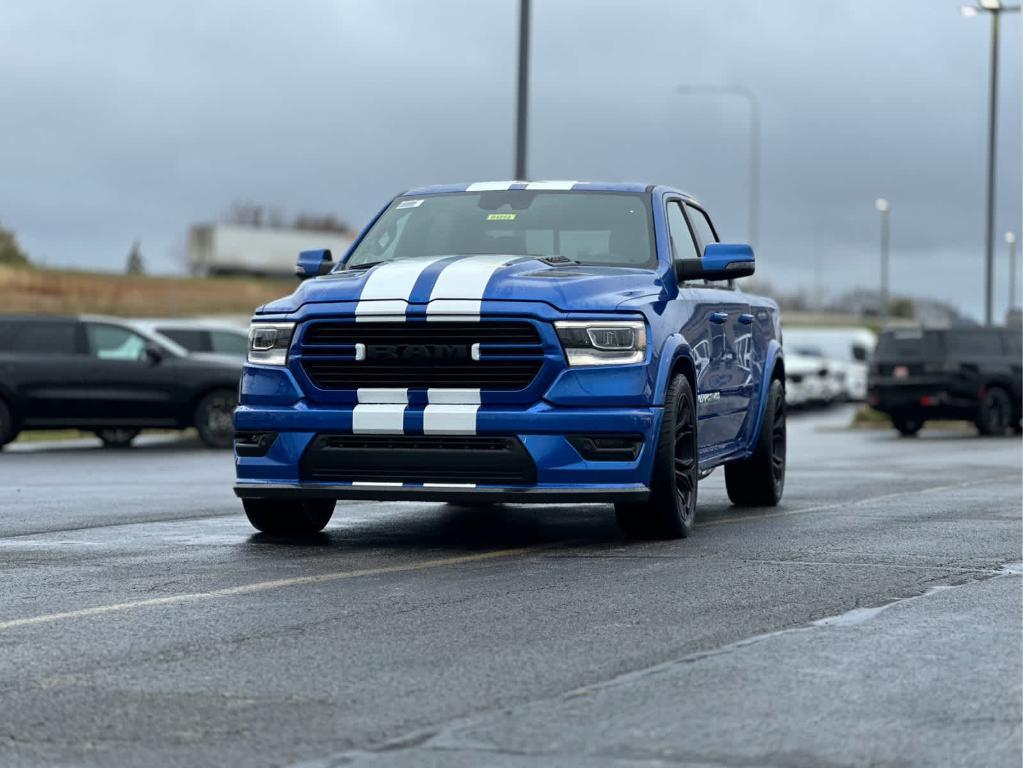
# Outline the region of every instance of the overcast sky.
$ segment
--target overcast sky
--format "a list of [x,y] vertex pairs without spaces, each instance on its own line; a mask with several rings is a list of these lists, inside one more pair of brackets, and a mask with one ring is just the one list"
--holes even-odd
[[[416,184],[510,177],[513,169],[517,0],[378,0],[101,2],[4,0],[0,7],[0,222],[14,230],[31,257],[47,265],[120,270],[136,236],[151,271],[180,271],[189,225],[218,218],[234,201],[262,202],[292,212],[333,212],[358,227],[393,194]],[[981,306],[990,20],[960,17],[958,0],[800,0],[709,2],[705,0],[534,0],[529,177],[652,181],[678,185],[704,200],[725,239],[744,240],[748,233],[748,110],[735,97],[676,94],[677,84],[742,84],[757,93],[763,112],[763,164],[759,274],[773,284],[814,289],[817,262],[826,294],[878,283],[878,195],[892,201],[892,291],[948,299],[977,315]],[[1021,228],[1021,27],[1018,13],[1003,19],[996,313],[1004,310],[1006,270],[1002,231]]]

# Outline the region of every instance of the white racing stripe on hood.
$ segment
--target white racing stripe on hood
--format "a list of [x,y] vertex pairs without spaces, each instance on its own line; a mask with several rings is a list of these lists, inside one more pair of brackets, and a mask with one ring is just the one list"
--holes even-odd
[[381,389],[359,388],[357,394],[359,403],[353,410],[353,434],[404,434],[404,413],[407,407],[408,396],[406,389]]
[[407,303],[417,280],[424,270],[444,256],[420,258],[383,263],[371,270],[363,287],[355,312],[357,321],[391,319],[402,322],[407,309]]
[[446,389],[432,388],[427,391],[428,405],[424,408],[423,434],[472,435],[476,434],[476,418],[481,402],[481,394],[479,389]]
[[493,275],[503,266],[522,257],[504,254],[468,257],[452,263],[441,271],[430,295],[430,302],[427,306],[427,320],[439,320],[441,315],[466,315],[462,319],[479,320],[481,303],[486,287]]

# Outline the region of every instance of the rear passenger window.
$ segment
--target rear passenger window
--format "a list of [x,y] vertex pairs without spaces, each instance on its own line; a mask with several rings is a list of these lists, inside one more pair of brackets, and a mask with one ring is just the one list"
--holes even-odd
[[701,255],[696,248],[688,225],[682,212],[681,205],[677,202],[669,202],[667,210],[667,214],[673,259],[697,258]]
[[1011,355],[1016,358],[1020,358],[1023,353],[1023,337],[1019,331],[1014,331],[1010,330],[1005,335],[1008,350]]
[[997,333],[978,329],[979,330],[958,330],[949,332],[949,350],[950,354],[962,356],[999,356],[1005,354],[1001,342],[1001,335]]
[[28,322],[21,325],[20,329],[11,339],[10,349],[15,352],[33,355],[69,355],[78,353],[77,336],[77,324],[70,322]]

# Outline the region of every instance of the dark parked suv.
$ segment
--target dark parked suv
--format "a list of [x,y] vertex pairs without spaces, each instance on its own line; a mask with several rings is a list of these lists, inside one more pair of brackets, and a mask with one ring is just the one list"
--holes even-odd
[[81,429],[95,432],[108,446],[128,445],[141,428],[197,428],[202,441],[214,447],[230,447],[233,435],[232,414],[236,405],[241,363],[233,358],[210,355],[188,355],[183,348],[165,342],[125,321],[100,317],[32,317],[0,316],[0,446],[13,440],[21,429]]
[[1021,334],[1018,329],[968,327],[945,329],[906,328],[884,331],[880,337],[868,377],[868,402],[872,407],[889,415],[896,429],[904,436],[916,435],[926,420],[966,420],[975,422],[980,433],[986,435],[1004,434],[1008,430],[1020,431],[1021,405]]

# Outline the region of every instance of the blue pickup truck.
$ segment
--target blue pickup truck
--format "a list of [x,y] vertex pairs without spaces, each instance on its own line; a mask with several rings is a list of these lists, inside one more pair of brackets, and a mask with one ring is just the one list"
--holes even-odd
[[786,434],[783,361],[778,307],[774,301],[745,293],[732,282],[754,272],[754,254],[748,245],[720,243],[709,215],[693,197],[669,187],[614,183],[505,181],[423,187],[399,195],[379,213],[336,265],[329,251],[302,252],[296,270],[303,281],[292,295],[260,307],[253,318],[235,418],[236,492],[254,528],[278,535],[306,535],[327,525],[338,499],[431,500],[465,504],[500,502],[614,502],[618,522],[627,535],[646,538],[685,537],[693,527],[699,480],[722,464],[731,502],[746,506],[776,506],[784,486]]

